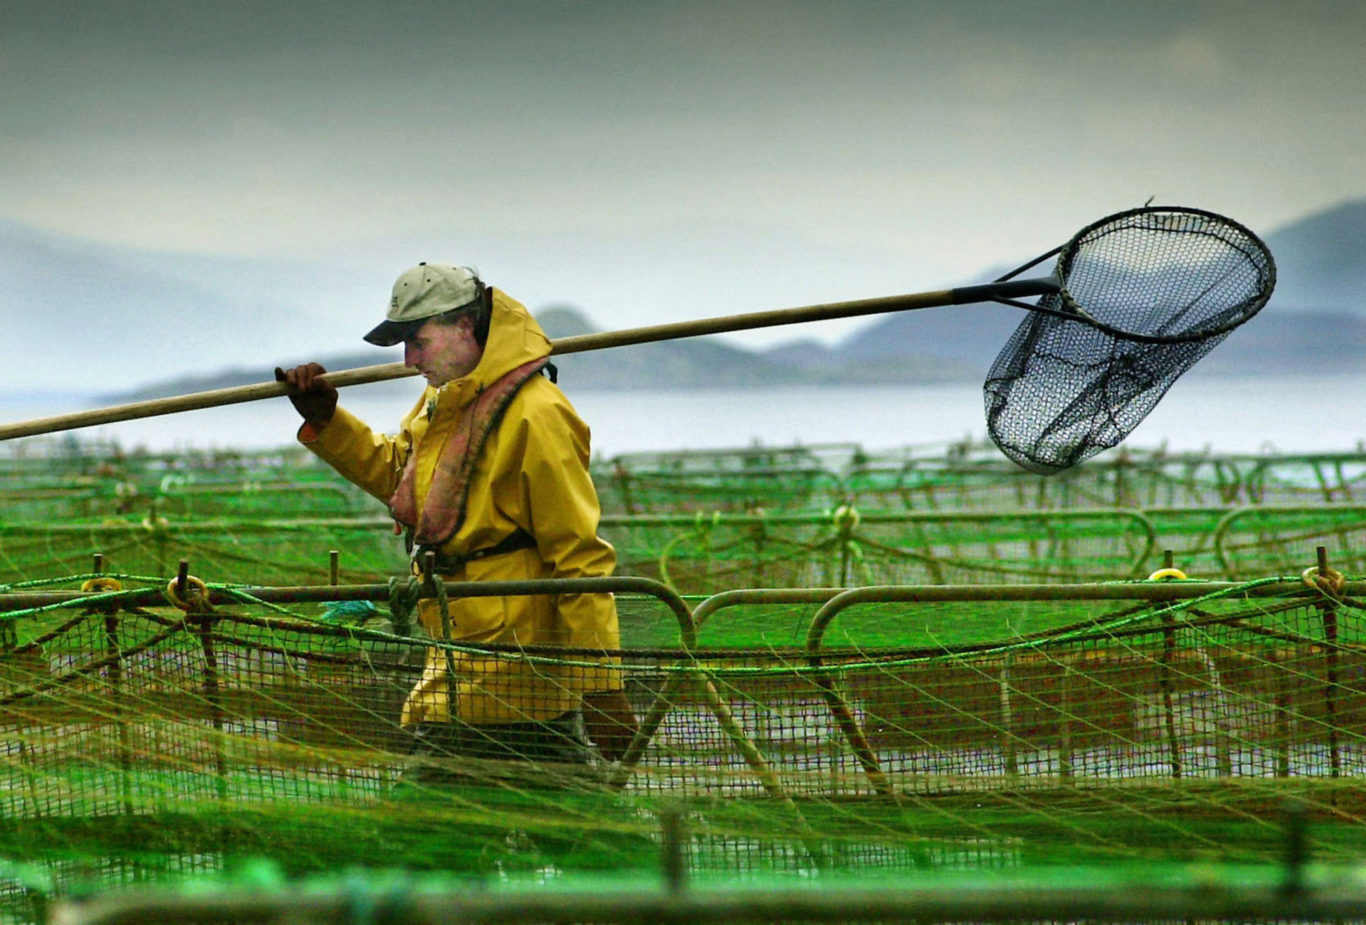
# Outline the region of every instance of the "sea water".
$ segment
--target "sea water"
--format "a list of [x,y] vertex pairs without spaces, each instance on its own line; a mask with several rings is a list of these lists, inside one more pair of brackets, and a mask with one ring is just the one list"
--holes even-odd
[[[987,439],[981,388],[974,384],[803,386],[739,389],[710,389],[583,391],[561,384],[592,430],[594,455],[601,458],[636,452],[800,445],[851,444],[873,453],[910,447],[932,447]],[[1127,441],[1130,447],[1178,452],[1250,453],[1330,453],[1363,451],[1366,446],[1366,375],[1301,376],[1281,379],[1192,377],[1177,383]],[[125,452],[140,448],[155,452],[195,449],[265,449],[291,444],[299,420],[286,399],[279,398],[86,428],[69,432],[83,440],[115,441]],[[391,431],[419,392],[420,382],[414,379],[344,389],[342,403],[379,430]],[[0,395],[0,410],[7,424],[99,406],[82,396],[28,396],[22,399]]]

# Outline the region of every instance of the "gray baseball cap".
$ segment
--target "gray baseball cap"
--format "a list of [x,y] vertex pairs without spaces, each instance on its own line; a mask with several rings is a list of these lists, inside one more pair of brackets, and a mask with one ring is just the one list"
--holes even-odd
[[379,346],[393,346],[417,330],[430,318],[475,303],[480,298],[482,285],[474,271],[466,267],[423,262],[401,274],[394,284],[385,320],[364,336],[364,340]]

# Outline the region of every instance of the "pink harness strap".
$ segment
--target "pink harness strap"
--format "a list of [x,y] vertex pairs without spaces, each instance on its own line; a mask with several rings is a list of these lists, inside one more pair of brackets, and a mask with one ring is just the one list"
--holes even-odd
[[436,468],[420,517],[417,511],[416,488],[416,452],[410,452],[398,485],[389,502],[391,514],[400,525],[412,529],[415,544],[434,546],[445,542],[456,532],[464,519],[471,476],[480,453],[517,391],[548,362],[544,357],[519,366],[482,391],[468,407],[466,424],[449,437],[441,449]]

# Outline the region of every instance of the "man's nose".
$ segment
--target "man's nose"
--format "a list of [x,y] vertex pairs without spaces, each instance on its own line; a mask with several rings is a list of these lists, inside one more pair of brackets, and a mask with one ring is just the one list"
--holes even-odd
[[405,343],[404,356],[404,366],[415,367],[417,364],[417,360],[419,352],[415,345]]

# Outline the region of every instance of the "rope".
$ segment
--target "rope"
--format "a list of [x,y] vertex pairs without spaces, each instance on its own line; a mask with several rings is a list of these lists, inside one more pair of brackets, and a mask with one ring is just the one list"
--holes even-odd
[[213,609],[209,599],[209,590],[207,584],[195,576],[187,575],[184,582],[187,593],[182,597],[179,586],[180,582],[179,578],[174,578],[165,586],[164,596],[171,605],[185,612],[210,613]]
[[1303,571],[1301,578],[1305,585],[1336,601],[1340,599],[1346,583],[1346,577],[1341,573],[1329,567],[1310,566]]

